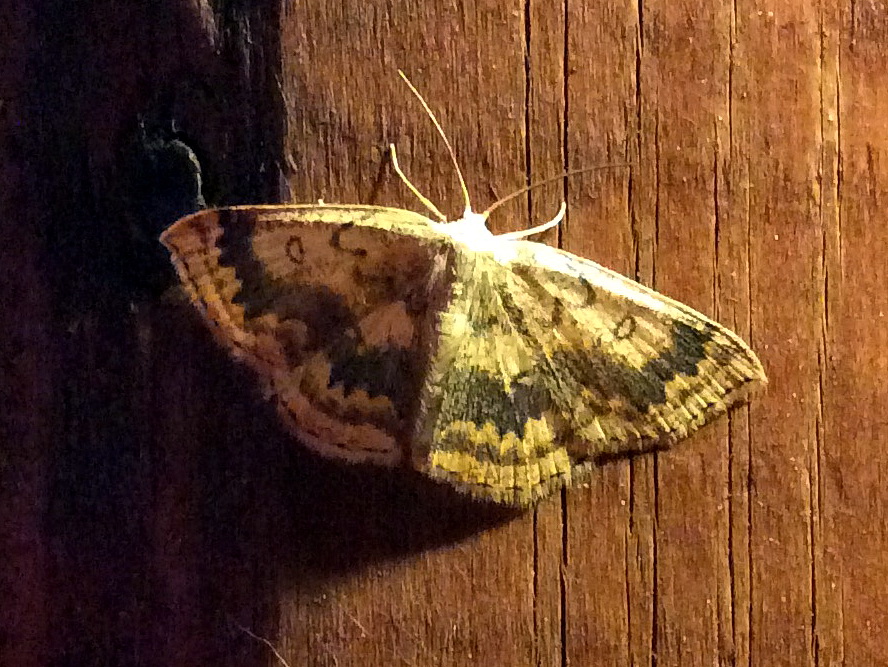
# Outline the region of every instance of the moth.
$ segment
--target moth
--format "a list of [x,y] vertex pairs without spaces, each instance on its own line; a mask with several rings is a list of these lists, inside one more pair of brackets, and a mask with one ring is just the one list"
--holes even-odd
[[391,151],[395,170],[439,220],[406,210],[376,206],[330,204],[245,206],[201,211],[177,221],[161,235],[185,289],[220,342],[255,371],[292,434],[322,455],[351,462],[411,467],[476,498],[523,507],[586,477],[606,456],[663,448],[692,432],[767,381],[760,361],[739,336],[692,309],[591,261],[525,237],[559,223],[566,207],[550,223],[522,232],[493,235],[485,225],[491,210],[474,213],[452,148],[431,110],[408,81],[442,136],[456,168],[467,204],[463,217],[450,222],[408,182]]

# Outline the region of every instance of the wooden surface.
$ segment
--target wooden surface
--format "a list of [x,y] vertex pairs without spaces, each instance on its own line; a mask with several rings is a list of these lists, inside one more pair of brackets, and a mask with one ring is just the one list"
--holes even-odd
[[[0,200],[0,665],[280,665],[264,637],[292,667],[403,665],[888,665],[888,382],[888,223],[888,11],[881,3],[828,1],[473,2],[330,0],[206,4],[204,0],[135,3],[4,0],[0,10]],[[462,211],[455,176],[431,124],[394,72],[400,66],[422,90],[455,144],[476,207],[565,168],[618,165],[537,190],[498,211],[491,224],[498,232],[549,219],[566,197],[569,219],[546,240],[624,272],[731,325],[759,351],[771,379],[767,393],[669,452],[607,464],[593,480],[520,516],[475,505],[408,474],[345,467],[319,460],[287,438],[247,374],[220,352],[187,306],[162,292],[172,277],[155,235],[194,200],[186,189],[190,158],[158,171],[144,151],[145,135],[190,145],[203,168],[204,195],[211,205],[278,200],[376,203],[419,208],[387,164],[386,145],[395,142],[411,181],[452,216]]]

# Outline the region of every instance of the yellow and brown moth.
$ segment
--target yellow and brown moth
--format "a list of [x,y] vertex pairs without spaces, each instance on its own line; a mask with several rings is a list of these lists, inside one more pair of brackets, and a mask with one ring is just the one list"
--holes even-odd
[[493,235],[486,227],[487,214],[470,211],[454,222],[438,222],[418,213],[387,207],[321,204],[248,206],[202,211],[181,219],[162,234],[184,287],[221,342],[257,372],[294,436],[321,454],[349,461],[412,467],[473,496],[505,504],[525,506],[588,475],[604,455],[663,447],[697,429],[767,379],[758,358],[737,335],[688,307],[584,258],[522,238],[525,234]]

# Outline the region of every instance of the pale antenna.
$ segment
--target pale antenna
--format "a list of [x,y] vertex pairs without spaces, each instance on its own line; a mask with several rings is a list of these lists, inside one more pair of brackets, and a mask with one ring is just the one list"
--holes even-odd
[[[466,206],[466,212],[471,212],[471,205],[467,187],[453,148],[448,138],[435,115],[423,97],[401,69],[398,73],[422,105],[445,144],[452,163],[455,169]],[[398,174],[409,188],[422,202],[428,208],[442,221],[448,220],[429,200],[416,189],[402,171],[397,161],[394,144],[390,148],[392,156],[393,166]]]

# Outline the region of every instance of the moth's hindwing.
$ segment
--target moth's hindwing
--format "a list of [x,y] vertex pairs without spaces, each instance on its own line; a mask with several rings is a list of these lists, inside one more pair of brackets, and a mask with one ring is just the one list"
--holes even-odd
[[162,236],[188,292],[224,345],[255,369],[279,407],[284,421],[302,441],[324,454],[345,459],[393,465],[401,460],[409,444],[420,384],[434,340],[434,317],[446,304],[451,281],[450,244],[428,230],[426,219],[415,213],[377,207],[317,206],[244,207],[200,212],[178,222]]
[[516,242],[513,260],[497,261],[491,253],[458,252],[453,298],[442,316],[440,338],[424,391],[413,465],[475,496],[523,506],[585,475],[602,456],[665,446],[701,426],[766,378],[759,361],[738,336],[693,310],[589,261],[537,243]]

